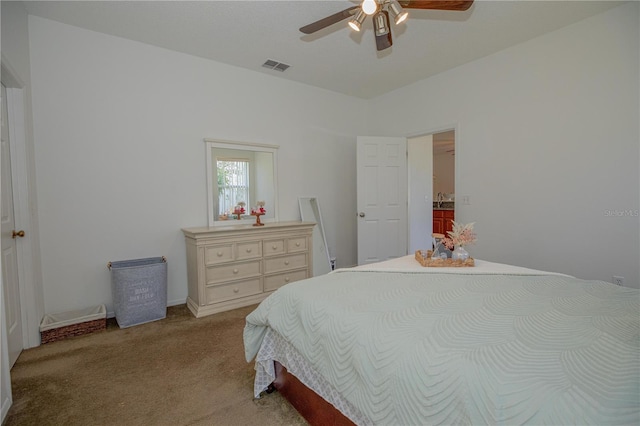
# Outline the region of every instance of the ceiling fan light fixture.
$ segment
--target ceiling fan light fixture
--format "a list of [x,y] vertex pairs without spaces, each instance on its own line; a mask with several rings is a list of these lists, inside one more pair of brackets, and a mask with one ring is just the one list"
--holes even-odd
[[368,15],[372,15],[378,10],[378,6],[376,1],[374,0],[364,0],[361,6],[362,11],[366,14]]
[[353,19],[348,22],[349,26],[355,31],[360,32],[361,28],[363,22],[366,17],[365,13],[360,9],[356,14]]
[[388,7],[388,9],[396,25],[400,24],[406,20],[408,16],[408,12],[406,12],[398,2],[397,0],[392,0]]
[[375,15],[373,19],[375,35],[378,36],[382,36],[388,34],[390,31],[388,19],[388,15],[381,11]]

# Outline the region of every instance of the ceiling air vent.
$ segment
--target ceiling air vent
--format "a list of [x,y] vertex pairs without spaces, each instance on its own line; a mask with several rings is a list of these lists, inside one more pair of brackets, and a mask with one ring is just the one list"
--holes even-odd
[[286,70],[286,69],[290,67],[290,65],[279,62],[274,60],[269,59],[261,66],[271,69],[276,70],[282,72]]

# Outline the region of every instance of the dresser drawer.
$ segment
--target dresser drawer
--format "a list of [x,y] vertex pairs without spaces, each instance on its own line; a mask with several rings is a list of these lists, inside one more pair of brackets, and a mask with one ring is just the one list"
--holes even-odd
[[245,278],[255,277],[261,275],[261,263],[258,259],[258,261],[238,263],[234,263],[226,265],[206,267],[206,284],[208,285],[233,280],[237,280]]
[[206,296],[207,304],[221,302],[262,293],[261,281],[259,277],[251,279],[222,285],[207,286],[206,291]]
[[205,246],[205,265],[211,265],[231,261],[233,260],[233,245],[229,243],[230,244]]
[[241,260],[257,258],[262,258],[262,245],[261,241],[252,241],[250,242],[237,243],[237,251],[236,260]]
[[307,253],[297,254],[267,259],[264,260],[265,264],[265,273],[268,273],[284,271],[296,269],[307,266]]
[[307,241],[306,237],[299,237],[297,238],[289,238],[287,241],[287,249],[288,253],[290,253],[302,251],[306,251],[307,249]]
[[263,243],[263,252],[265,256],[276,255],[285,253],[285,239],[278,239],[276,240],[265,240]]
[[277,289],[282,286],[291,282],[302,280],[307,278],[307,270],[297,270],[299,271],[294,271],[270,276],[266,276],[264,280],[264,291],[272,291]]

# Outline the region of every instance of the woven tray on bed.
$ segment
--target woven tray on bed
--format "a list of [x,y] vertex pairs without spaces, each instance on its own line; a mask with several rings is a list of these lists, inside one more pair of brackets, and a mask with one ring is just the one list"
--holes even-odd
[[473,267],[475,264],[474,259],[470,257],[465,260],[455,260],[450,258],[444,259],[431,259],[432,250],[426,250],[426,256],[424,255],[425,251],[421,250],[417,250],[415,253],[415,258],[422,266],[429,267]]

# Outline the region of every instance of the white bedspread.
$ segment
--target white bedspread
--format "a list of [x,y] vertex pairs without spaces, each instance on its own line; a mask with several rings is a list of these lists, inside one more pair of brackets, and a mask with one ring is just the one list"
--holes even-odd
[[253,361],[268,327],[274,329],[293,346],[327,382],[374,424],[387,425],[460,424],[640,424],[640,291],[597,281],[586,281],[560,274],[554,274],[479,261],[474,268],[424,268],[409,257],[388,262],[344,270],[287,285],[275,292],[248,316],[244,334],[246,361]]
[[500,275],[556,275],[568,277],[568,275],[558,273],[543,271],[516,266],[474,259],[475,267],[425,267],[415,260],[415,255],[408,255],[402,257],[379,262],[336,271],[334,272],[355,271],[398,272],[404,272],[446,274],[468,274],[477,275],[481,274]]

